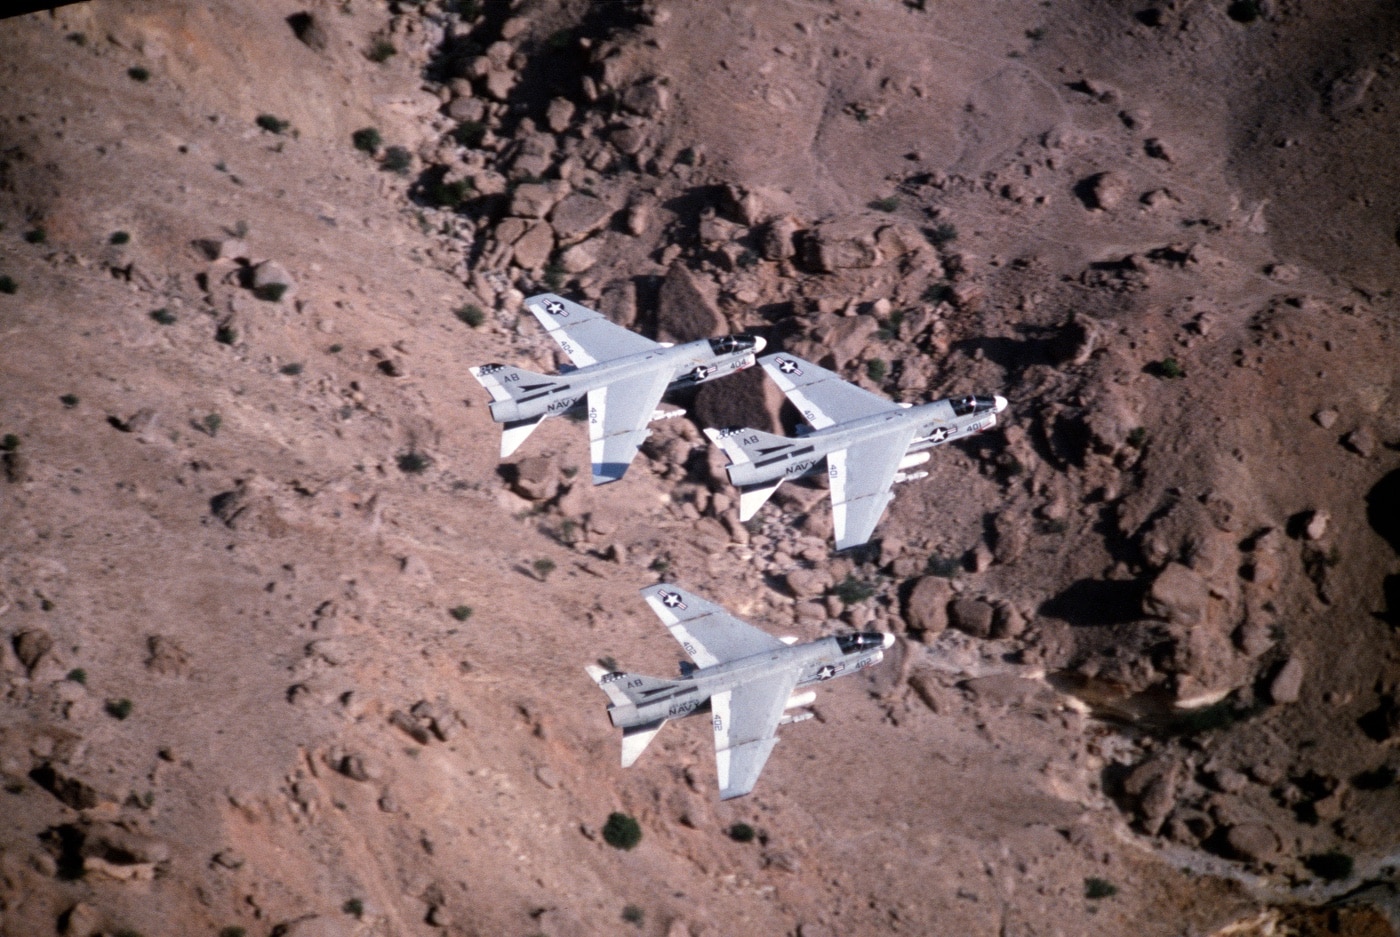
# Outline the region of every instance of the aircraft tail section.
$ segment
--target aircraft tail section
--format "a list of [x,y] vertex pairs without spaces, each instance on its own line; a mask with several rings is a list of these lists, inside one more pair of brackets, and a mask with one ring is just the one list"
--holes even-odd
[[770,482],[744,486],[740,487],[740,521],[744,522],[752,518],[774,493],[784,478],[780,476]]
[[498,363],[469,368],[470,372],[491,395],[493,402],[518,400],[548,391],[558,382],[552,377],[512,366]]
[[596,665],[590,665],[585,668],[588,674],[608,696],[614,706],[634,705],[646,702],[663,692],[675,689],[678,681],[619,671],[608,672]]
[[791,447],[795,440],[746,427],[733,427],[720,430],[707,428],[703,431],[711,441],[720,447],[729,458],[732,464],[739,464],[759,462],[775,453],[779,453]]
[[640,756],[654,738],[666,721],[663,719],[643,725],[624,729],[621,756],[621,767],[630,767]]

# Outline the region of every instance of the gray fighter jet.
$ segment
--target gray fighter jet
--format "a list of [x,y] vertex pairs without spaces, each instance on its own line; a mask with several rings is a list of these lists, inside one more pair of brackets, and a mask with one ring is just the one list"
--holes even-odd
[[633,764],[667,720],[710,712],[722,800],[750,793],[777,741],[778,726],[812,718],[811,712],[788,714],[787,710],[807,706],[815,700],[815,691],[793,694],[794,689],[862,670],[879,662],[894,640],[893,634],[863,632],[830,637],[795,645],[796,638],[776,638],[738,619],[719,606],[668,583],[641,589],[643,596],[695,663],[682,665],[682,677],[668,679],[607,670],[593,665],[585,669],[612,701],[607,710],[613,725],[623,729],[622,766]]
[[993,427],[1008,401],[1000,396],[963,396],[915,406],[896,403],[851,384],[834,373],[788,354],[773,354],[759,362],[811,426],[811,431],[793,440],[749,428],[707,429],[703,432],[729,456],[728,478],[740,489],[740,520],[750,519],[784,480],[819,473],[824,457],[830,486],[837,551],[868,542],[892,495],[891,485],[928,476],[926,472],[905,472],[929,459],[927,449]]
[[755,354],[764,348],[764,339],[743,334],[706,339],[679,345],[655,342],[607,320],[602,314],[548,292],[527,298],[525,304],[574,363],[575,368],[553,377],[502,364],[489,364],[469,370],[492,396],[490,408],[494,421],[504,424],[501,457],[512,455],[543,419],[567,412],[586,395],[594,485],[621,479],[649,432],[650,421],[683,415],[683,410],[664,413],[655,409],[668,389],[699,384],[755,364]]

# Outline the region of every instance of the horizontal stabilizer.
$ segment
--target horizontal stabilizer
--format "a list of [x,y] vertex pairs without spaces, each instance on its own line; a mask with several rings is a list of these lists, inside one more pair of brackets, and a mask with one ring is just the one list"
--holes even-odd
[[509,365],[499,364],[489,364],[468,369],[490,394],[493,400],[498,402],[528,396],[549,388],[558,383],[556,378]]
[[780,477],[770,483],[745,486],[740,488],[740,522],[750,520],[773,494],[784,479]]
[[611,703],[617,706],[629,705],[630,701],[615,679],[610,679],[612,673],[597,665],[586,665],[585,670],[594,681],[608,696]]
[[545,417],[541,416],[533,419],[513,421],[504,423],[501,446],[501,457],[505,458],[513,454],[540,424]]
[[630,767],[640,756],[665,723],[665,719],[639,726],[633,727],[624,730],[621,755],[621,767]]
[[705,435],[725,453],[733,464],[750,463],[787,450],[793,446],[793,440],[751,428],[739,427],[733,427],[720,430],[709,428],[704,429]]

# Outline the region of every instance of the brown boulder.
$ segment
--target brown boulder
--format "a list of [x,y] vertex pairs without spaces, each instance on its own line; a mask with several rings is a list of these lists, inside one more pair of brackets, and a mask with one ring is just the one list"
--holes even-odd
[[958,598],[948,605],[948,622],[949,626],[977,638],[984,639],[991,637],[993,624],[995,619],[995,608],[985,600],[978,598]]
[[660,289],[657,317],[658,332],[661,337],[681,343],[721,334],[724,322],[713,295],[713,285],[702,279],[679,262],[670,267]]
[[927,636],[937,635],[948,627],[948,604],[953,594],[950,583],[944,577],[926,576],[918,580],[910,593],[904,609],[904,617],[908,630]]
[[1143,602],[1144,613],[1150,616],[1182,624],[1193,624],[1203,620],[1208,596],[1208,587],[1204,580],[1194,571],[1180,564],[1172,563],[1166,566],[1153,582]]

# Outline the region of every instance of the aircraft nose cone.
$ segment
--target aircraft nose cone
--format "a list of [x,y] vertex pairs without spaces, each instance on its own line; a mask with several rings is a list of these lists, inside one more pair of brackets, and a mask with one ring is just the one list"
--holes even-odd
[[1008,405],[1008,401],[1003,397],[999,395],[994,395],[994,406],[995,412],[1002,412]]
[[760,336],[755,336],[754,339],[755,343],[755,347],[754,349],[755,353],[762,352],[767,344],[766,340]]
[[886,633],[883,638],[883,643],[882,645],[884,649],[890,649],[894,644],[896,639],[894,633]]

